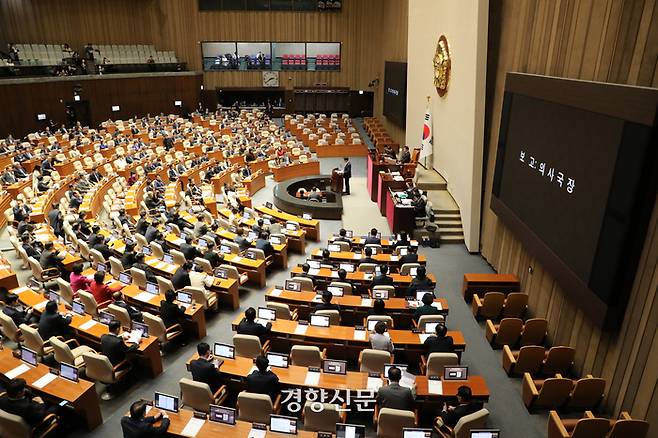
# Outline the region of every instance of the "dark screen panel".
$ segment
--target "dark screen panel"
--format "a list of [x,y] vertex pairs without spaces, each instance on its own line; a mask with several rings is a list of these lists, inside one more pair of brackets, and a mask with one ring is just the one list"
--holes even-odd
[[245,10],[245,0],[222,0],[222,8],[225,10]]
[[200,11],[216,11],[221,9],[221,0],[199,0],[198,5]]
[[269,10],[270,8],[270,0],[246,0],[246,6],[247,10]]
[[292,0],[271,0],[271,9],[274,10],[292,10]]
[[384,92],[383,114],[390,120],[399,126],[405,127],[406,123],[406,103],[407,81],[407,63],[399,62],[393,62],[387,61],[385,64]]

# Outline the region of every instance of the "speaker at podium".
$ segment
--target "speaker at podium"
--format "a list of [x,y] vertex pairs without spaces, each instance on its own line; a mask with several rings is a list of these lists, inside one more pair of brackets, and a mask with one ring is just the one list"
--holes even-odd
[[342,173],[338,168],[334,168],[332,171],[331,178],[331,191],[332,191],[339,194],[342,193],[343,189],[343,178]]

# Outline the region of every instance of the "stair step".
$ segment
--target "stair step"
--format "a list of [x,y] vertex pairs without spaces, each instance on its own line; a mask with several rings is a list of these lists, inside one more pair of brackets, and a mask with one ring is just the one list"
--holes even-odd
[[440,221],[435,221],[435,223],[439,228],[440,229],[447,229],[462,228],[462,222],[460,221],[444,221],[438,220]]
[[439,213],[435,214],[435,218],[438,220],[443,220],[441,219],[450,220],[461,220],[461,216],[459,212],[454,212],[456,213]]
[[432,211],[433,211],[435,215],[444,214],[448,214],[452,215],[456,214],[460,214],[460,213],[459,209],[445,209],[433,208]]
[[441,228],[439,231],[441,236],[459,236],[463,239],[463,228],[459,227],[461,228]]
[[429,191],[432,190],[446,190],[447,188],[447,184],[443,182],[417,182],[417,187],[421,190]]
[[464,242],[463,236],[444,236],[442,233],[441,238],[441,243],[444,244],[459,244]]

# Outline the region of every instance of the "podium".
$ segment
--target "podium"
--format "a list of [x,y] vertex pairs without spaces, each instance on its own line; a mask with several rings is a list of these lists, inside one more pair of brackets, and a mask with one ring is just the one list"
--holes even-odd
[[338,169],[339,168],[335,168],[332,170],[331,179],[331,191],[335,192],[336,193],[341,194],[343,190],[343,177],[341,173]]

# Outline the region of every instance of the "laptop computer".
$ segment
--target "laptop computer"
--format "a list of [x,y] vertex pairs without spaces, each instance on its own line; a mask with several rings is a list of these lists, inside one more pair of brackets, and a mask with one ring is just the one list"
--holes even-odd
[[119,281],[120,282],[126,285],[128,285],[132,284],[132,277],[129,273],[125,272],[121,272],[118,279]]
[[432,429],[410,428],[404,428],[403,431],[402,438],[431,438],[432,434]]
[[468,377],[468,366],[444,366],[444,380],[466,380]]
[[61,361],[60,366],[60,374],[59,372],[60,377],[64,378],[73,382],[79,382],[79,371],[77,367],[68,364]]
[[36,352],[35,351],[23,346],[21,346],[20,355],[21,360],[32,366],[36,367],[38,363],[38,356]]
[[500,430],[498,429],[471,429],[470,432],[470,438],[500,438]]
[[323,372],[331,374],[339,374],[344,375],[347,371],[347,363],[343,360],[326,359],[322,361],[322,368]]
[[178,292],[177,293],[177,300],[185,306],[187,307],[191,305],[193,301],[192,294],[187,292],[180,291]]
[[355,265],[350,263],[340,263],[339,265],[339,269],[343,269],[347,272],[350,273],[355,271]]
[[236,425],[236,409],[211,404],[209,407],[209,421],[230,425]]
[[213,354],[216,356],[232,359],[236,358],[235,357],[235,347],[232,345],[223,343],[215,342],[213,348]]
[[327,247],[327,249],[331,252],[341,252],[341,248],[340,245],[336,244],[329,244]]
[[348,424],[340,423],[336,423],[336,438],[366,438],[366,430],[365,426],[361,425]]
[[86,314],[85,313],[85,307],[83,303],[77,301],[73,301],[72,304],[72,311],[77,314],[82,315]]
[[320,327],[329,327],[330,325],[330,320],[329,316],[325,315],[315,315],[315,314],[310,316],[310,324],[311,326]]
[[99,314],[99,322],[103,324],[108,325],[114,319],[114,315],[108,312],[102,311],[101,311],[97,314]]
[[147,282],[145,288],[146,292],[150,293],[154,295],[158,295],[159,293],[159,287],[157,283],[149,282]]
[[302,286],[300,282],[292,280],[286,280],[285,283],[285,290],[296,292],[300,292],[301,290],[301,286]]
[[288,355],[279,353],[274,353],[270,352],[266,354],[270,366],[282,368],[288,368],[289,364]]
[[163,262],[167,263],[168,264],[173,264],[174,262],[174,260],[173,255],[169,254],[170,253],[165,253],[163,256]]
[[159,392],[155,392],[154,404],[156,408],[167,411],[177,413],[179,410],[179,398],[174,396]]
[[344,295],[344,291],[342,287],[338,286],[328,286],[327,289],[327,291],[331,292],[332,296],[336,297],[337,296],[342,296]]
[[276,415],[272,414],[270,417],[270,431],[273,432],[289,434],[297,434],[297,419],[294,417],[289,417],[280,415]]

